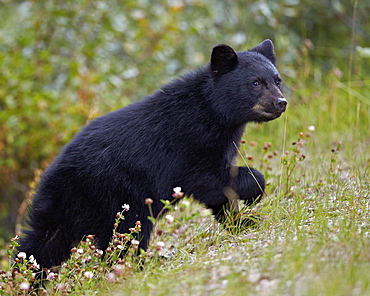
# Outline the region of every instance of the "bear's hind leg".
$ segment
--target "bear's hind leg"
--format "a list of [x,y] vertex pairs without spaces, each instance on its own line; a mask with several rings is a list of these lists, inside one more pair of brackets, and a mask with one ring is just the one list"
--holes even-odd
[[70,252],[72,241],[70,237],[68,237],[67,232],[63,231],[63,230],[59,228],[55,230],[43,230],[37,229],[24,231],[26,235],[25,237],[21,237],[19,241],[20,246],[18,248],[18,252],[25,252],[28,260],[32,254],[40,268],[50,268],[53,266],[59,266],[63,261],[68,259]]

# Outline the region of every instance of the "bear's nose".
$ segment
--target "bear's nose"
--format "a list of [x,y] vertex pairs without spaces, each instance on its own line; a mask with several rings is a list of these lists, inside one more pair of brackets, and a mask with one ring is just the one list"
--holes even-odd
[[273,105],[274,103],[274,105],[279,111],[284,112],[286,108],[287,102],[285,98],[282,97],[280,98],[275,99]]

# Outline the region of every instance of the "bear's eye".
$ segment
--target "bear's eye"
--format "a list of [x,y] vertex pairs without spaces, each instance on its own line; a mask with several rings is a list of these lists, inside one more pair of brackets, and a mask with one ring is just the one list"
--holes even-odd
[[260,84],[260,81],[256,80],[257,81],[252,82],[253,87],[256,87],[260,86],[261,82]]
[[277,79],[276,80],[276,84],[279,88],[281,85],[282,80],[279,78]]

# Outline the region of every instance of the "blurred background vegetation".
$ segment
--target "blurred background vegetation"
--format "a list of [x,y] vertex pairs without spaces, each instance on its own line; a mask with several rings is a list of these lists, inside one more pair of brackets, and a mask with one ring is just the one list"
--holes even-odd
[[[285,94],[289,102],[286,121],[281,119],[262,126],[252,125],[247,130],[246,139],[275,142],[282,137],[285,129],[287,139],[294,138],[299,131],[315,126],[316,142],[342,140],[367,148],[370,141],[369,129],[370,107],[370,2],[363,0],[247,0],[223,1],[201,0],[152,0],[124,1],[72,0],[26,1],[0,0],[0,153],[0,239],[4,243],[14,234],[17,218],[30,200],[32,190],[41,173],[76,132],[91,119],[140,99],[178,75],[208,62],[211,49],[215,44],[226,43],[238,50],[247,50],[267,38],[274,40],[278,60],[278,67],[285,81]],[[353,144],[348,150],[348,157],[357,157]],[[368,161],[368,154],[363,160]]]

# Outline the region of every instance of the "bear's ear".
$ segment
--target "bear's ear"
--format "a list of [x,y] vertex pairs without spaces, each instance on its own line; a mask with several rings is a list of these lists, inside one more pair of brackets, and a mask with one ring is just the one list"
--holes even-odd
[[275,65],[276,61],[275,53],[274,50],[274,46],[271,40],[267,39],[255,47],[249,50],[251,51],[258,52],[262,54],[263,55]]
[[213,49],[211,57],[211,66],[212,72],[216,75],[228,72],[234,69],[238,63],[238,59],[237,55],[233,49],[229,46],[224,44],[220,44],[216,46]]

